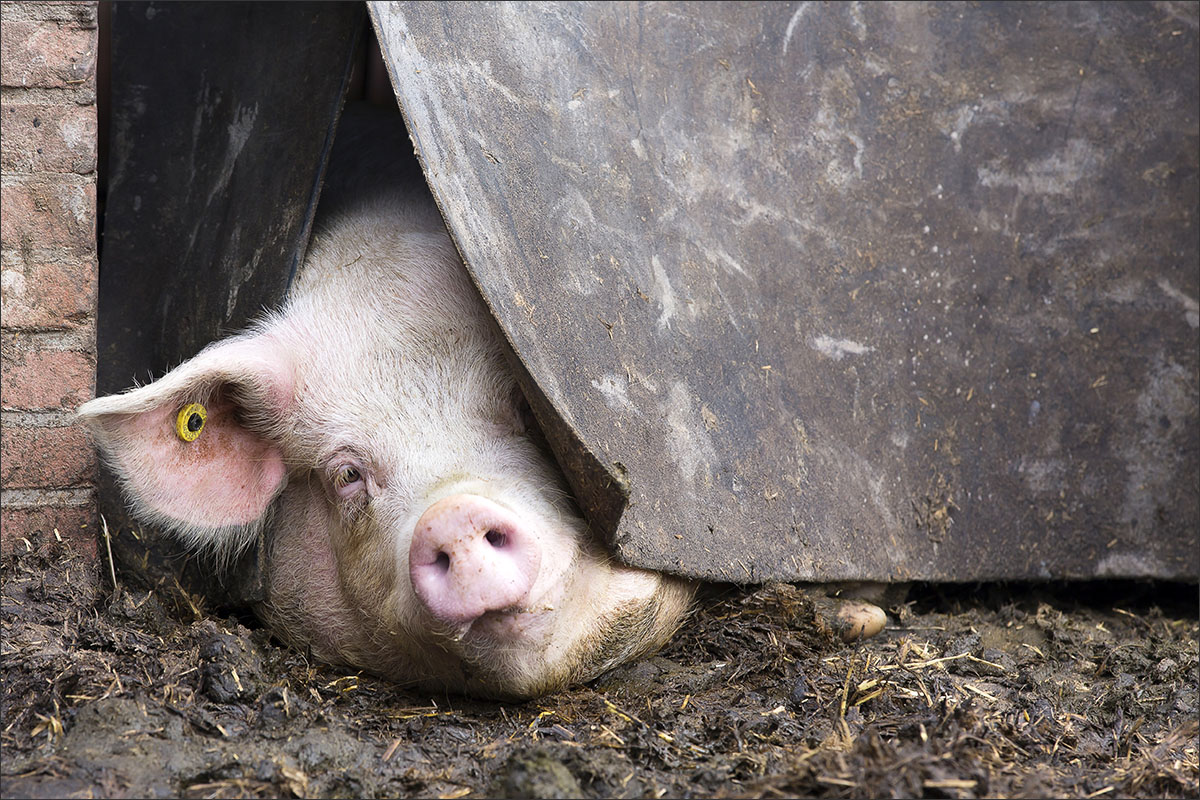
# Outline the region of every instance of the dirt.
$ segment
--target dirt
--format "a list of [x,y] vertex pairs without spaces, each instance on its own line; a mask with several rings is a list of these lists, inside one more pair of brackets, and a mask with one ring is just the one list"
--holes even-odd
[[656,657],[617,670],[594,682],[528,703],[507,704],[427,694],[312,662],[304,654],[281,647],[249,618],[219,615],[165,583],[149,591],[103,576],[99,592],[83,589],[84,562],[62,543],[3,559],[3,797],[381,797],[629,797],[930,796],[1195,797],[1200,791],[1198,760],[1198,587],[1156,583],[918,586],[891,608],[886,631],[861,643],[843,644],[831,628],[831,604],[820,593],[786,585],[749,589],[708,587],[678,637]]

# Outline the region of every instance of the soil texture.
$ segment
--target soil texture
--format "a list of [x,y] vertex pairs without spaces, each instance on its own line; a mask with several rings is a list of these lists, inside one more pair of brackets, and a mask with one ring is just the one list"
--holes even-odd
[[282,647],[249,618],[220,614],[174,584],[141,589],[102,576],[99,591],[86,588],[84,561],[65,544],[53,542],[3,560],[3,797],[783,797],[1196,797],[1200,792],[1198,757],[1198,619],[1196,586],[1154,583],[914,586],[905,601],[889,606],[888,628],[873,638],[845,645],[836,633],[832,602],[814,589],[775,585],[753,589],[708,587],[679,635],[660,654],[559,694],[516,705],[429,694],[309,661],[305,654]]

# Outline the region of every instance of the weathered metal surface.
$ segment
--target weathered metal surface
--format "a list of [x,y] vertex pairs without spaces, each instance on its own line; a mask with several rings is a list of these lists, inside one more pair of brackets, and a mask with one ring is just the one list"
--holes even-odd
[[[112,11],[112,80],[110,169],[100,270],[97,387],[101,395],[158,377],[217,338],[242,328],[264,309],[278,305],[306,246],[320,182],[365,19],[365,9],[354,3],[114,3]],[[168,573],[218,602],[254,600],[260,589],[255,550],[249,551],[222,586],[211,586],[211,565],[196,565],[174,540],[138,524],[128,514],[116,483],[105,473],[99,483],[101,508],[111,532],[114,560],[126,566],[126,577],[152,584]]]
[[1197,577],[1198,569],[1197,410],[1197,11],[1188,4],[456,4],[369,4],[426,175],[473,275],[510,341],[536,410],[588,516],[629,563],[721,580],[976,579],[1117,576]]
[[158,376],[220,336],[241,328],[265,308],[278,304],[307,243],[319,182],[366,14],[361,5],[341,3],[118,3],[113,4],[110,174],[101,258],[98,391],[103,395]]

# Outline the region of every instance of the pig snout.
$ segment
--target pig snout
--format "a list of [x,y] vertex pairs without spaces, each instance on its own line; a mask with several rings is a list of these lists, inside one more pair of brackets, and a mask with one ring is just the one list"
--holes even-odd
[[425,510],[415,526],[409,557],[411,583],[418,598],[427,611],[438,621],[457,628],[465,628],[487,612],[518,608],[526,602],[537,576],[541,560],[541,549],[536,533],[514,513],[494,502],[478,495],[459,494],[437,501]]

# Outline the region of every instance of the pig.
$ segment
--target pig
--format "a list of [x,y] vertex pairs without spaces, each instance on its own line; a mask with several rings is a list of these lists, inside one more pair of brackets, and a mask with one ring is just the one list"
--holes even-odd
[[595,540],[543,445],[505,357],[500,333],[470,279],[432,199],[406,158],[402,118],[371,108],[347,107],[338,132],[308,252],[283,304],[243,332],[215,343],[150,384],[88,402],[78,411],[137,518],[170,531],[195,550],[224,558],[266,536],[265,597],[254,610],[279,638],[328,662],[365,670],[406,685],[499,698],[529,698],[590,678],[661,647],[682,623],[695,589],[689,581],[620,564]]

